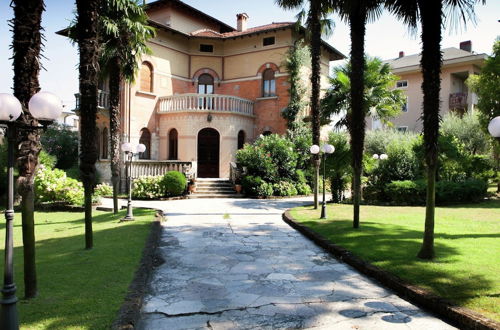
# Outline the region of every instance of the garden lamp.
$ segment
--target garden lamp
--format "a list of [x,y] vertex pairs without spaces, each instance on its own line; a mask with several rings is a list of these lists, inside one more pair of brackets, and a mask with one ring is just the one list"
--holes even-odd
[[7,168],[7,206],[5,211],[6,227],[5,250],[4,281],[2,292],[0,320],[0,329],[19,329],[19,325],[17,307],[16,287],[13,276],[13,231],[14,209],[14,151],[17,140],[17,130],[26,130],[31,131],[43,128],[59,117],[62,111],[62,101],[55,95],[48,92],[41,91],[33,95],[28,103],[28,109],[33,118],[38,120],[43,124],[40,126],[34,126],[23,121],[16,121],[22,115],[22,106],[18,99],[12,95],[4,93],[0,93],[0,124],[5,127],[7,135],[8,147],[7,153],[8,157]]
[[122,150],[125,154],[125,161],[127,166],[128,192],[127,209],[127,213],[125,217],[120,220],[123,221],[130,221],[134,220],[132,206],[132,182],[131,169],[132,161],[135,155],[137,155],[146,151],[146,145],[139,143],[135,148],[135,152],[133,152],[134,149],[130,143],[123,143],[121,147]]
[[322,156],[323,168],[323,197],[321,214],[320,219],[326,219],[326,187],[325,183],[326,171],[326,158],[328,154],[332,154],[333,153],[335,149],[332,145],[328,144],[324,144],[321,148],[317,145],[311,145],[310,150],[311,154],[315,154],[315,155],[321,152]]
[[500,116],[497,116],[491,120],[488,126],[488,130],[491,135],[495,138],[500,138]]

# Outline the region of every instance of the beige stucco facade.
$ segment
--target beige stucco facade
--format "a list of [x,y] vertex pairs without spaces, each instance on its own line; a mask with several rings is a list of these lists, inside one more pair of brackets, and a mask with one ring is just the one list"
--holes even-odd
[[[295,32],[292,23],[276,23],[239,32],[208,16],[201,15],[192,8],[176,1],[156,1],[147,11],[157,30],[157,36],[148,42],[153,54],[143,56],[140,65],[146,65],[151,68],[149,90],[144,90],[142,70],[133,84],[122,83],[120,107],[123,140],[136,144],[144,141],[144,131],[148,132],[149,159],[153,161],[175,160],[189,162],[198,162],[198,169],[200,174],[200,135],[200,131],[209,132],[217,145],[218,173],[205,174],[224,178],[229,176],[229,162],[234,161],[238,145],[238,136],[244,136],[244,142],[250,142],[263,133],[285,134],[286,123],[280,112],[289,104],[288,75],[283,65],[287,52],[301,36]],[[321,55],[322,85],[326,85],[330,59],[344,57],[330,46],[325,44]],[[264,95],[263,72],[272,71],[274,88],[271,95]],[[200,95],[200,78],[208,76],[212,79],[212,86]],[[102,130],[108,125],[107,115],[100,114],[97,126]],[[264,46],[263,38],[271,38],[274,42]],[[106,180],[105,166],[98,166],[103,172],[102,178]],[[174,129],[176,133],[175,144],[170,134]],[[210,51],[202,51],[201,45],[208,46]],[[306,74],[310,71],[306,65],[303,70]],[[211,147],[203,142],[203,148]],[[102,164],[108,163],[103,159]]]
[[[465,81],[471,74],[479,74],[486,58],[486,54],[477,54],[459,49],[455,48],[443,49],[444,59],[441,71],[441,83],[440,98],[441,104],[440,111],[441,117],[450,111],[465,112],[472,112],[477,101],[476,95],[468,90]],[[423,79],[419,64],[419,57],[416,55],[409,55],[410,59],[406,59],[402,57],[387,62],[393,66],[392,72],[399,77],[399,82],[405,82],[407,86],[399,87],[395,86],[395,88],[401,89],[407,97],[407,106],[406,111],[401,112],[400,115],[392,120],[394,127],[398,129],[418,132],[422,130],[423,124],[421,120],[423,97],[421,86]],[[368,127],[373,129],[380,128],[380,123],[371,118],[368,121]],[[405,61],[403,65],[398,64],[398,60]]]

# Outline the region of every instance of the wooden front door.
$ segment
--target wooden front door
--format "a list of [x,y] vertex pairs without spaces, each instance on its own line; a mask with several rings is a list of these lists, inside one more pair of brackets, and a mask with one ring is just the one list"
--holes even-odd
[[220,138],[219,133],[215,129],[209,128],[203,128],[198,134],[198,177],[203,178],[219,178],[219,160]]

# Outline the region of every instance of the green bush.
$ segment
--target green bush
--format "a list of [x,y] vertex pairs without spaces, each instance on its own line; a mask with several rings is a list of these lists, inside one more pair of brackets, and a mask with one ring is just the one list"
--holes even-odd
[[302,195],[310,195],[312,192],[312,190],[310,186],[306,183],[298,183],[295,185],[296,191],[297,189],[297,194]]
[[62,169],[68,169],[78,164],[78,132],[74,131],[63,125],[55,123],[48,127],[48,129],[41,136],[41,142],[44,150],[45,150],[50,154],[56,157],[56,167]]
[[63,170],[57,169],[51,169],[43,165],[41,165],[38,170],[34,182],[36,203],[47,202],[57,202],[62,201],[72,205],[84,205],[84,191],[82,183],[72,178],[68,178]]
[[94,194],[100,196],[112,196],[113,194],[113,189],[109,184],[105,183],[101,183],[96,186],[94,190]]
[[273,195],[273,188],[272,184],[266,183],[263,179],[259,177],[249,176],[245,176],[242,180],[242,186],[246,194],[252,196],[264,197],[268,197]]
[[[440,205],[448,204],[477,202],[483,200],[487,193],[487,184],[485,181],[476,179],[469,179],[462,182],[440,181],[436,182],[436,203]],[[424,180],[411,181],[407,180],[405,181],[393,181],[385,187],[385,192],[391,203],[402,205],[425,205],[426,193],[426,184]]]
[[138,199],[155,199],[160,198],[165,196],[165,192],[166,190],[163,178],[163,176],[145,176],[134,179],[133,184],[132,197]]
[[280,182],[273,184],[273,192],[275,196],[293,196],[297,195],[297,190],[294,185],[290,182],[286,181],[280,181]]
[[165,195],[169,197],[178,196],[183,195],[186,189],[187,185],[187,180],[184,174],[177,171],[171,171],[166,173],[163,177],[163,184],[165,188]]
[[280,179],[291,180],[295,178],[298,154],[295,150],[294,144],[286,138],[275,134],[267,136],[263,136],[256,140],[252,146],[248,144],[237,152],[236,157],[239,166],[246,167],[248,175],[262,177],[266,182],[277,183]]

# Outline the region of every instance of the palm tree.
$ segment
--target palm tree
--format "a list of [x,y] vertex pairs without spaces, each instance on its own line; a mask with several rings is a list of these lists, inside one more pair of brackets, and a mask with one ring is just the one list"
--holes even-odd
[[[309,8],[307,15],[306,23],[310,45],[311,57],[311,98],[310,103],[312,122],[312,132],[313,144],[319,145],[320,143],[320,78],[321,39],[322,31],[330,27],[329,20],[324,19],[331,11],[328,1],[320,0],[309,0]],[[319,154],[315,154],[313,160],[315,169],[314,190],[314,208],[318,209],[318,183],[320,163]],[[305,0],[276,0],[276,4],[285,9],[292,9],[301,7],[305,4]],[[300,23],[300,18],[306,15],[303,10],[298,16]]]
[[341,18],[349,23],[350,28],[351,46],[350,59],[351,57],[351,70],[350,74],[351,88],[350,92],[351,124],[349,127],[349,131],[351,138],[352,162],[353,172],[353,185],[352,189],[353,193],[353,227],[358,229],[361,195],[361,183],[363,151],[365,134],[365,105],[364,90],[365,54],[364,50],[365,42],[366,23],[370,20],[377,18],[381,13],[380,0],[351,0],[339,1],[331,0],[335,4]]
[[423,81],[422,85],[423,97],[423,125],[425,158],[427,177],[425,228],[422,247],[417,256],[422,259],[433,259],[435,255],[434,244],[435,200],[435,188],[438,153],[438,143],[440,119],[439,112],[440,101],[439,97],[440,89],[440,79],[442,56],[440,44],[442,37],[441,31],[444,16],[443,7],[449,11],[446,16],[451,18],[451,24],[458,24],[457,18],[461,18],[465,25],[468,19],[474,19],[474,4],[480,1],[485,4],[485,0],[388,0],[385,6],[412,28],[416,28],[418,22],[421,23],[422,52],[420,65],[422,70]]
[[120,166],[119,148],[120,140],[119,103],[119,85],[123,78],[130,83],[134,81],[138,68],[138,61],[143,53],[152,53],[147,44],[147,40],[155,36],[155,30],[147,24],[148,18],[144,11],[142,6],[133,0],[106,0],[104,4],[101,18],[100,33],[102,52],[100,58],[101,76],[109,76],[110,90],[110,107],[109,111],[110,123],[110,151],[113,192],[113,199],[114,213],[118,213],[118,197]]
[[93,246],[92,221],[92,195],[95,183],[96,173],[95,163],[98,157],[98,152],[94,141],[96,128],[98,81],[99,63],[98,65],[99,52],[98,31],[99,13],[101,9],[101,0],[76,0],[77,10],[76,37],[79,47],[79,54],[80,58],[79,69],[79,87],[81,96],[80,109],[80,116],[81,120],[80,127],[81,140],[80,169],[81,177],[84,186],[85,202],[85,248],[90,250]]
[[[38,126],[38,122],[31,115],[28,111],[28,103],[31,97],[40,90],[39,81],[41,42],[42,38],[41,31],[41,21],[44,4],[43,0],[24,1],[13,0],[11,6],[14,11],[14,17],[11,22],[13,30],[13,40],[14,94],[19,100],[23,106],[23,114],[20,120],[31,125]],[[41,149],[40,137],[37,131],[24,131],[19,134],[18,163],[19,174],[18,181],[18,191],[21,196],[23,245],[24,259],[24,272],[25,298],[34,298],[37,294],[37,284],[35,254],[34,209],[34,178],[38,161],[38,156]]]

